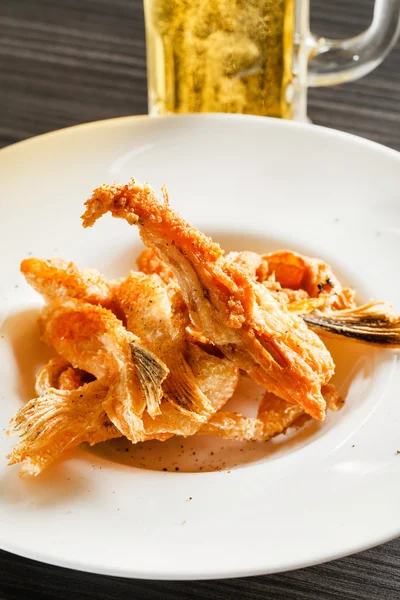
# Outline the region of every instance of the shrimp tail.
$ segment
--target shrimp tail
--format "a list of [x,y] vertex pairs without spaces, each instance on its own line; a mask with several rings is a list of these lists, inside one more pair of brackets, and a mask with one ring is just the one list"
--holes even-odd
[[[22,463],[21,474],[37,475],[46,467],[57,459],[62,453],[84,441],[90,441],[91,433],[96,432],[97,441],[103,441],[98,433],[105,415],[102,405],[107,393],[107,389],[96,381],[87,384],[76,390],[58,390],[51,388],[42,396],[31,400],[17,412],[10,422],[7,435],[19,434],[20,440],[8,457],[10,465]],[[109,440],[109,429],[104,437]]]
[[161,386],[170,371],[165,364],[153,354],[134,341],[130,342],[132,359],[137,368],[137,374],[146,402],[147,410],[152,417],[162,413],[159,406],[162,396],[162,390]]
[[174,367],[174,371],[170,373],[164,383],[163,387],[164,397],[180,412],[190,417],[193,421],[204,422],[214,410],[211,403],[205,394],[201,391],[189,366],[182,356],[178,356],[173,361]]
[[385,303],[381,302],[370,302],[370,303],[349,309],[341,310],[330,310],[326,312],[315,311],[309,314],[303,314],[302,317],[306,324],[312,328],[333,335],[346,337],[363,342],[391,348],[400,347],[400,318],[393,315]]

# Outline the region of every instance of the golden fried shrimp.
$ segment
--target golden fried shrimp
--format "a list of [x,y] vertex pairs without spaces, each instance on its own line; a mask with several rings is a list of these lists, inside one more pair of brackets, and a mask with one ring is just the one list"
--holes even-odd
[[329,265],[318,259],[305,256],[289,251],[279,251],[266,254],[261,257],[262,261],[257,271],[257,279],[262,283],[277,282],[283,290],[304,290],[310,298],[317,298],[324,295],[326,301],[326,306],[332,309],[341,309],[354,307],[354,292],[347,288],[343,288]]
[[226,255],[226,260],[240,266],[249,276],[253,281],[262,283],[269,291],[274,298],[278,301],[285,304],[289,304],[295,301],[303,300],[309,298],[309,293],[305,290],[301,289],[283,288],[280,282],[276,280],[274,273],[268,274],[268,264],[258,253],[247,251],[231,252]]
[[[279,302],[286,304],[289,311],[298,314],[310,328],[320,333],[351,338],[357,341],[387,347],[395,348],[400,346],[400,317],[393,314],[391,307],[384,302],[376,301],[357,306],[354,300],[355,292],[349,288],[343,288],[329,266],[318,259],[302,256],[287,250],[268,254],[261,257],[253,252],[232,252],[226,257],[246,269],[252,278],[257,278]],[[257,257],[260,261],[257,267]]]
[[236,265],[240,267],[252,280],[257,281],[257,274],[260,267],[262,263],[262,257],[258,254],[254,252],[250,251],[232,251],[227,253],[225,257],[226,261]]
[[[263,285],[268,289],[273,297],[278,301],[287,305],[289,310],[291,310],[291,305],[296,302],[304,301],[309,299],[308,293],[304,290],[292,290],[289,288],[282,288],[279,283],[271,281],[266,281]],[[322,302],[320,306],[323,306]],[[324,303],[326,303],[326,298]]]
[[287,304],[312,298],[319,298],[319,307],[325,307],[333,310],[354,307],[354,291],[347,288],[343,288],[329,265],[318,259],[308,257],[289,251],[281,251],[269,253],[261,256],[253,252],[230,252],[226,258],[245,269],[253,280],[264,284],[277,300]]
[[[278,271],[282,276],[281,280],[287,283],[292,272],[292,285],[303,277],[305,269],[309,269],[308,276],[304,278],[303,284],[307,284],[309,291],[313,287],[314,293],[319,290],[318,296],[312,298],[306,289],[283,288],[275,276],[275,272],[268,272],[268,262],[256,253],[248,251],[227,253],[226,259],[241,266],[253,280],[260,279],[276,300],[287,305],[289,311],[298,314],[310,328],[321,334],[345,337],[366,343],[393,348],[400,347],[400,317],[396,317],[389,306],[385,302],[377,301],[359,306],[354,301],[355,292],[349,288],[343,288],[328,265],[319,260],[284,251],[268,254],[280,263]],[[176,279],[168,267],[149,250],[145,250],[142,254],[147,256],[143,263],[146,273],[156,272],[168,273],[168,280],[171,285]],[[187,332],[189,340],[210,343],[201,332],[188,325]],[[325,285],[314,285],[319,277],[325,277]],[[289,269],[285,264],[285,260],[289,262]],[[326,285],[328,279],[333,285]],[[308,284],[312,279],[313,285]],[[294,257],[299,259],[290,261]]]
[[186,326],[189,321],[187,310],[178,286],[167,288],[160,277],[155,274],[151,275],[135,272],[131,272],[128,277],[115,287],[114,294],[117,305],[125,318],[127,329],[139,337],[143,346],[149,350],[162,360],[170,371],[163,383],[163,394],[180,412],[185,413],[193,419],[203,421],[213,412],[213,408],[207,397],[203,393],[197,384],[192,372],[184,356],[187,347],[186,336]]
[[[182,298],[178,282],[174,274],[169,268],[164,261],[159,258],[152,250],[146,248],[142,251],[137,260],[137,265],[140,271],[148,275],[158,275],[166,285],[170,295],[175,292],[170,289],[174,290],[177,289],[180,296]],[[199,330],[195,328],[189,319],[186,325],[186,337],[189,342],[211,346],[213,346],[209,339],[204,336]],[[214,346],[214,351],[218,352],[218,351]]]
[[246,417],[239,413],[220,411],[211,417],[209,421],[200,428],[198,435],[211,435],[233,440],[242,441],[266,441],[279,434],[284,432],[300,415],[305,414],[301,406],[297,404],[289,403],[266,391],[265,398],[270,406],[269,410],[261,413],[256,417]]
[[157,274],[162,279],[165,284],[170,285],[168,284],[178,285],[175,275],[169,268],[164,261],[163,261],[150,249],[145,248],[140,254],[136,262],[139,270],[140,271],[148,275]]
[[101,383],[96,381],[81,386],[76,390],[58,390],[50,387],[45,394],[30,401],[18,411],[11,421],[8,430],[8,435],[16,433],[20,436],[20,440],[9,456],[9,464],[22,463],[21,474],[37,475],[65,452],[77,446],[82,442],[97,443],[113,437],[119,437],[121,434],[109,420],[106,426],[107,420],[103,406],[109,390]]
[[[303,409],[298,405],[287,402],[270,393],[266,392],[260,404],[257,417],[247,417],[237,413],[222,411],[216,413],[198,430],[198,435],[212,435],[228,439],[240,441],[266,441],[277,435],[284,433],[289,427],[296,426],[299,419],[307,416]],[[328,409],[334,411],[339,410],[343,404],[343,400],[332,384],[323,385],[322,390]]]
[[43,341],[52,347],[75,367],[85,370],[95,376],[101,383],[109,388],[104,407],[111,421],[131,440],[135,441],[138,430],[144,429],[140,418],[146,408],[152,416],[160,413],[159,405],[162,395],[161,385],[168,372],[167,367],[153,354],[143,347],[137,337],[126,330],[112,312],[104,308],[76,300],[70,300],[61,304],[53,304],[45,308],[40,318],[41,336]]
[[65,300],[69,298],[74,298],[87,301],[92,304],[99,304],[108,308],[112,306],[112,292],[103,276],[97,271],[93,269],[89,269],[79,270],[73,262],[68,262],[61,259],[55,258],[49,260],[34,258],[29,258],[22,261],[20,268],[21,272],[25,277],[27,281],[33,288],[47,299]]
[[38,371],[35,381],[35,391],[40,396],[46,394],[50,388],[62,390],[75,390],[87,383],[93,381],[94,377],[87,372],[73,367],[68,361],[60,357],[57,357],[52,359]]
[[265,386],[267,390],[289,401],[301,405],[309,414],[318,419],[324,419],[325,404],[320,386],[328,382],[334,371],[334,366],[331,356],[317,335],[310,331],[300,318],[290,312],[273,298],[265,287],[252,281],[248,274],[237,265],[225,260],[221,247],[187,223],[165,203],[161,203],[148,185],[142,185],[132,180],[128,185],[104,185],[94,191],[92,196],[86,203],[86,210],[82,218],[84,227],[92,226],[96,220],[108,211],[115,217],[125,219],[130,224],[137,224],[144,243],[162,259],[174,273],[178,281],[193,324],[223,352],[239,368],[243,369],[256,381]]
[[[19,410],[10,423],[8,434],[19,433],[20,441],[9,456],[9,464],[22,463],[21,474],[37,475],[44,469],[66,452],[84,442],[92,445],[122,436],[122,432],[110,421],[104,408],[109,390],[97,381],[79,385],[89,375],[71,366],[61,358],[57,365],[59,374],[55,374],[55,359],[42,368],[37,377],[41,382],[39,387],[42,393],[39,397],[32,400]],[[189,346],[186,359],[199,387],[204,395],[209,399],[214,411],[219,410],[233,394],[238,380],[238,371],[230,361],[212,356],[195,346]],[[189,415],[183,414],[164,399],[161,403],[161,414],[152,418],[146,411],[142,416],[144,429],[136,434],[136,442],[156,439],[162,441],[174,435],[190,436],[194,434],[201,426],[201,422],[193,420]],[[68,378],[72,385],[75,381],[76,389],[63,390],[57,389],[62,383],[62,375],[68,372],[75,372],[77,376]]]
[[85,371],[78,369],[72,368],[74,367],[70,366],[59,375],[57,387],[61,390],[74,390],[89,382],[93,381],[94,377]]
[[35,391],[39,396],[43,395],[51,388],[59,388],[59,378],[64,371],[70,367],[70,363],[60,356],[52,359],[43,367],[37,373],[35,381]]
[[[229,400],[235,391],[238,380],[238,369],[227,359],[211,355],[195,345],[189,344],[185,358],[196,383],[202,392],[208,399],[211,405],[211,412],[217,412]],[[163,400],[161,404],[161,414],[152,419],[145,412],[143,419],[146,433],[150,436],[165,434],[174,434],[186,437],[195,434],[203,424],[199,420],[195,421],[189,414],[183,414],[168,401]]]

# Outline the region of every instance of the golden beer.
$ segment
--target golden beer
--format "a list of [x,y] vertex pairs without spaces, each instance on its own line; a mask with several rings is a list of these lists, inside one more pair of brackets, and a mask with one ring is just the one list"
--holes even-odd
[[291,118],[291,108],[287,92],[292,76],[294,0],[145,0],[149,98],[150,114],[205,112],[243,113],[287,118]]

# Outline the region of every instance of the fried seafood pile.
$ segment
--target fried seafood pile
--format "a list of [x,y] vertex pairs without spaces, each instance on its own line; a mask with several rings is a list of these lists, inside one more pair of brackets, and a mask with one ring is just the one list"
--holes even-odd
[[[334,371],[332,357],[312,327],[347,336],[358,326],[358,337],[385,345],[398,343],[399,323],[379,302],[357,308],[352,290],[343,288],[327,264],[288,251],[259,255],[252,252],[223,252],[219,245],[191,226],[170,208],[166,191],[161,202],[149,186],[132,181],[126,185],[100,186],[86,203],[83,223],[86,228],[107,212],[138,227],[146,248],[138,258],[136,271],[131,271],[124,280],[108,281],[99,273],[58,259],[25,259],[20,268],[28,283],[44,297],[46,303],[39,320],[40,338],[59,355],[42,368],[36,379],[36,397],[20,409],[10,422],[9,433],[17,433],[20,439],[10,455],[10,464],[21,463],[23,473],[36,475],[70,449],[84,442],[94,444],[124,435],[133,443],[154,439],[164,441],[172,436],[211,435],[240,440],[268,440],[305,417],[323,420],[326,409],[337,410],[343,402],[330,381]],[[247,375],[266,389],[255,418],[222,410],[235,391],[239,376]]]

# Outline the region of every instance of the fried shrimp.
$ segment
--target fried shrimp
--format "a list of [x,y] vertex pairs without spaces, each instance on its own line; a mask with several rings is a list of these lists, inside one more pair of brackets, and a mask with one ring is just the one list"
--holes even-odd
[[[201,427],[198,433],[200,435],[212,435],[224,438],[245,441],[266,441],[284,432],[289,428],[296,425],[297,421],[303,416],[307,416],[299,405],[287,402],[270,393],[266,392],[259,406],[257,417],[247,417],[237,413],[220,411],[213,415],[206,424]],[[336,411],[340,409],[343,404],[343,399],[332,384],[328,384],[321,388],[329,410]]]
[[[332,358],[319,336],[328,334],[388,347],[400,347],[400,317],[395,317],[386,303],[374,301],[357,306],[354,290],[344,287],[329,265],[323,261],[286,250],[264,254],[247,251],[224,253],[221,247],[185,221],[170,208],[167,190],[163,188],[163,201],[158,200],[152,188],[132,180],[126,185],[101,185],[86,202],[82,225],[89,227],[106,212],[137,226],[146,247],[137,260],[138,270],[111,282],[93,269],[80,270],[70,261],[29,258],[21,262],[21,271],[30,285],[44,297],[46,304],[39,318],[40,338],[59,354],[37,372],[35,388],[37,396],[19,409],[11,420],[7,433],[20,436],[9,457],[9,464],[21,464],[21,474],[36,475],[82,443],[91,445],[124,436],[134,443],[152,440],[164,441],[174,436],[209,435],[231,440],[267,441],[293,427],[298,428],[311,419],[324,420],[326,410],[339,411],[344,401],[330,380],[335,368]],[[246,395],[233,401],[243,401],[243,415],[225,404],[233,395],[240,377],[249,377],[265,388],[256,416],[246,416]]]
[[109,391],[100,382],[95,381],[84,385],[76,390],[58,390],[51,388],[43,395],[30,401],[13,417],[8,430],[9,435],[16,433],[20,436],[20,440],[9,456],[9,464],[22,463],[21,474],[37,475],[65,452],[83,442],[97,443],[121,435],[109,421],[109,427],[104,427],[106,415],[103,406]]
[[108,308],[112,306],[112,291],[103,276],[97,271],[93,269],[89,269],[79,270],[73,262],[68,262],[58,258],[50,259],[29,258],[22,261],[20,268],[21,272],[25,277],[27,281],[33,288],[47,299],[66,300],[64,299],[72,298],[83,300],[92,304],[98,304],[104,307]]
[[239,252],[232,252],[227,255],[227,259],[247,270],[252,279],[266,286],[273,296],[280,301],[288,304],[293,302],[314,298],[319,300],[319,306],[335,310],[355,307],[354,296],[354,291],[348,288],[343,288],[330,266],[319,259],[307,257],[291,251],[283,250],[262,255],[247,251]]
[[192,372],[184,356],[186,351],[186,327],[189,321],[186,307],[179,289],[176,285],[168,289],[158,275],[146,275],[142,273],[131,272],[128,277],[115,287],[114,292],[116,302],[126,321],[127,329],[139,337],[143,345],[165,363],[169,372],[163,384],[163,393],[165,398],[181,412],[186,414],[193,419],[203,421],[213,412],[213,407],[196,382]]
[[334,371],[332,358],[318,336],[308,329],[302,320],[276,301],[264,286],[253,281],[245,270],[226,260],[220,247],[187,223],[165,203],[161,203],[148,185],[142,185],[132,180],[128,185],[100,186],[86,203],[86,210],[82,218],[84,227],[92,226],[96,220],[108,211],[115,217],[123,218],[130,224],[137,224],[144,243],[162,259],[174,273],[180,286],[192,323],[238,367],[244,370],[256,381],[265,386],[267,390],[290,402],[297,403],[316,419],[324,419],[325,401],[321,393],[321,386],[328,382]]
[[166,365],[141,345],[139,339],[133,334],[127,331],[111,311],[77,300],[70,300],[64,303],[53,304],[45,308],[40,318],[41,336],[43,341],[54,348],[62,357],[70,362],[73,366],[87,371],[97,378],[101,383],[109,388],[104,404],[105,409],[112,422],[131,440],[135,442],[138,431],[142,430],[143,426],[140,418],[146,408],[152,416],[160,413],[159,405],[162,395],[161,385],[168,373]]
[[[238,369],[227,359],[211,355],[193,344],[189,346],[185,357],[196,383],[203,394],[207,397],[211,407],[211,415],[219,410],[230,399],[234,392],[238,381]],[[149,436],[154,436],[162,433],[180,435],[186,437],[195,434],[203,424],[198,420],[193,420],[191,415],[180,411],[167,400],[161,402],[161,414],[152,419],[145,413],[143,418],[145,429]]]
[[136,262],[139,270],[144,273],[149,275],[156,274],[162,279],[165,284],[169,285],[178,286],[176,278],[173,272],[168,267],[165,262],[158,258],[158,257],[152,250],[145,248],[140,254]]
[[[92,445],[119,437],[124,435],[109,419],[104,407],[107,399],[108,389],[97,381],[85,383],[90,376],[87,372],[74,368],[65,359],[53,359],[39,371],[36,380],[36,389],[41,391],[39,397],[32,400],[19,410],[10,423],[8,434],[19,434],[20,440],[9,456],[9,464],[23,463],[20,474],[37,475],[66,452],[84,442]],[[220,409],[234,393],[238,379],[238,371],[230,361],[210,355],[194,345],[188,347],[186,358],[201,392],[208,398],[214,412]],[[155,439],[163,441],[174,435],[188,436],[196,433],[201,426],[201,422],[194,420],[188,414],[183,414],[167,401],[163,400],[160,406],[162,413],[152,418],[147,411],[142,415],[143,430],[136,433],[136,442]]]
[[261,256],[252,252],[229,252],[227,259],[241,266],[251,278],[262,283],[279,302],[286,304],[289,311],[298,314],[309,327],[323,334],[346,337],[354,340],[385,347],[400,347],[400,317],[393,314],[392,308],[385,302],[375,301],[356,306],[354,289],[343,288],[329,265],[318,259],[306,257],[293,252],[283,251],[268,254]]

